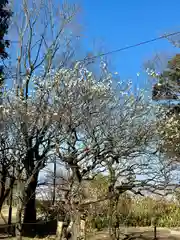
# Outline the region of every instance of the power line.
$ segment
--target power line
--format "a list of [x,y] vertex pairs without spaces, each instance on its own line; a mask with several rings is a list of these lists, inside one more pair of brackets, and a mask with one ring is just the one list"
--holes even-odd
[[90,57],[88,57],[83,60],[80,61],[89,60],[93,60],[97,58],[112,54],[126,50],[132,48],[138,47],[138,46],[147,44],[153,42],[169,37],[174,36],[180,34],[180,30],[179,32],[175,32],[170,34],[166,34],[162,36],[158,37],[148,40],[137,43],[129,46],[123,47],[118,49],[103,53]]
[[[93,57],[88,57],[84,59],[80,60],[81,61],[89,60],[93,60],[97,58],[112,54],[126,50],[137,47],[143,45],[157,41],[168,37],[174,36],[180,34],[180,31],[172,33],[168,34],[165,34],[159,37],[158,37],[144,41],[131,45],[124,47],[114,50],[103,53],[97,55],[91,56]],[[11,41],[11,43],[19,43],[19,41]]]

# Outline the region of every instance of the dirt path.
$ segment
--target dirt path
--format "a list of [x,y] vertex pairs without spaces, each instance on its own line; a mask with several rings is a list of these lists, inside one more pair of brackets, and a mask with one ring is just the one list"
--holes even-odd
[[[130,229],[126,229],[126,233],[132,233],[134,238],[132,239],[137,240],[152,240],[154,236],[154,234],[152,228],[128,228]],[[170,230],[163,229],[159,229],[158,231],[157,229],[157,239],[160,240],[180,240],[180,232],[179,235],[172,235],[170,232]],[[89,235],[88,240],[110,240],[110,237],[109,237],[107,232],[105,231],[103,232],[98,232]]]
[[[153,229],[151,228],[128,228],[124,229],[126,232],[127,233],[133,233],[133,240],[152,240],[154,236]],[[162,229],[157,229],[157,240],[180,240],[180,231],[178,235],[172,235],[168,229],[164,229],[160,228]],[[87,240],[111,240],[109,236],[107,231],[103,231],[99,232],[96,232],[92,233],[87,236]],[[11,240],[15,240],[15,238],[8,237],[8,235],[0,235],[0,240],[7,240],[7,239]],[[32,238],[23,238],[23,240],[29,240]],[[51,236],[50,240],[51,238],[51,240],[56,239]],[[44,238],[44,240],[46,239],[47,240],[49,238]],[[36,239],[38,240],[38,238],[34,238],[34,240]],[[42,237],[41,240],[43,240]]]

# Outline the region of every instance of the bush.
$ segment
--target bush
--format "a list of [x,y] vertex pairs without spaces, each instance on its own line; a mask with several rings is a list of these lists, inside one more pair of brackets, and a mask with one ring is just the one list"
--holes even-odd
[[[169,202],[164,200],[158,201],[160,200],[155,200],[149,197],[136,198],[130,199],[130,197],[126,195],[122,195],[120,199],[116,214],[118,217],[119,225],[136,226],[149,226],[153,224],[151,219],[156,218],[156,225],[160,227],[180,227],[180,211],[179,204],[175,204],[174,202]],[[101,203],[101,205],[95,206],[92,207],[89,213],[88,224],[89,227],[94,228],[100,230],[108,227],[108,202],[104,203]]]

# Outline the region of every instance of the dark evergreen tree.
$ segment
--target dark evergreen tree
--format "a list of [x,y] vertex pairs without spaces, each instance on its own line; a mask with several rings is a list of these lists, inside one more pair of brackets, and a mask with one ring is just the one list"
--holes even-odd
[[152,99],[156,101],[163,100],[161,104],[159,105],[161,109],[157,117],[158,121],[157,122],[157,129],[161,140],[160,146],[160,150],[167,158],[172,160],[172,162],[180,162],[179,158],[180,156],[180,143],[179,145],[180,139],[180,54],[176,54],[175,56],[171,58],[167,65],[166,69],[159,74],[155,75],[157,79],[157,83],[154,86],[152,92]]
[[158,82],[154,85],[152,95],[152,99],[157,101],[158,100],[179,100],[180,96],[180,54],[177,54],[168,62],[167,67],[158,77]]
[[[11,10],[10,10],[7,8],[8,4],[8,0],[0,0],[0,59],[3,60],[7,58],[8,56],[7,51],[6,53],[6,48],[8,48],[10,44],[9,40],[6,40],[5,37],[6,33],[7,35],[10,19],[10,18],[12,14]],[[0,86],[2,86],[4,82],[3,71],[3,66],[4,65],[0,64]]]

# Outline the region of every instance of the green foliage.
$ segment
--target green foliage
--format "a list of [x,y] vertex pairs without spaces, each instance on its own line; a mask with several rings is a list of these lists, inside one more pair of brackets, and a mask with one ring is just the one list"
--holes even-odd
[[90,186],[90,192],[92,192],[92,194],[97,196],[98,197],[104,195],[102,194],[106,194],[108,187],[109,183],[109,179],[108,176],[104,176],[103,174],[99,174],[91,181]]
[[[118,225],[135,226],[139,226],[143,227],[153,225],[153,219],[156,219],[156,225],[160,227],[180,227],[180,209],[178,203],[170,202],[164,200],[158,201],[160,200],[155,200],[149,197],[137,199],[133,199],[126,195],[122,195],[119,201],[119,205],[117,210],[119,222]],[[89,217],[89,226],[98,230],[108,227],[108,211],[107,206],[103,207],[104,203],[101,204],[102,207],[96,208],[94,209],[93,214],[91,213]]]
[[56,219],[57,217],[57,213],[56,209],[52,207],[52,201],[50,201],[46,200],[48,201],[43,200],[45,201],[36,200],[36,208],[39,215],[40,215],[40,219],[47,220],[45,221]]
[[164,71],[164,76],[166,76],[173,82],[179,84],[180,76],[180,54],[176,54],[168,63],[168,70],[166,71]]
[[108,220],[107,216],[103,215],[104,214],[100,214],[98,215],[94,218],[92,218],[92,217],[88,219],[89,226],[93,229],[97,229],[99,231],[103,229],[107,228],[108,224]]
[[154,85],[152,95],[153,100],[159,100],[170,99],[168,100],[178,99],[180,82],[180,54],[176,54],[173,58],[168,61],[167,67],[162,73],[158,74],[154,73],[155,74],[151,76],[154,77],[158,80],[158,83]]
[[175,56],[168,61],[167,67],[165,70],[158,74],[154,71],[151,76],[157,80],[157,83],[153,86],[152,95],[152,100],[169,100],[164,102],[166,103],[161,106],[161,111],[159,107],[158,110],[159,112],[157,118],[157,133],[161,140],[161,151],[165,154],[168,159],[172,157],[175,161],[179,159],[180,147],[179,141],[180,139],[180,129],[179,125],[180,121],[180,112],[179,101],[176,101],[171,104],[170,103],[171,100],[179,100],[180,86],[180,54],[176,54]]

